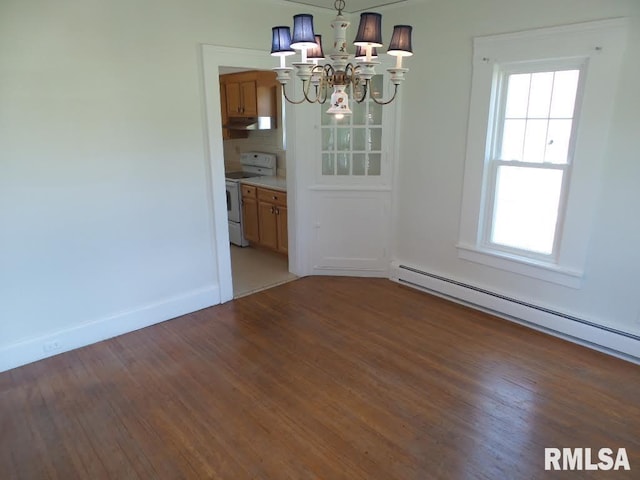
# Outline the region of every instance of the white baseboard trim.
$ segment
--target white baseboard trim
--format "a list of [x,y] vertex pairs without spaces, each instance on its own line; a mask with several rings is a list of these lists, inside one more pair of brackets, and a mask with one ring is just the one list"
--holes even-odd
[[616,330],[594,322],[563,314],[544,307],[509,297],[436,274],[423,271],[419,268],[397,262],[392,262],[390,280],[415,288],[425,290],[436,295],[482,310],[497,316],[567,340],[640,365],[640,336]]
[[0,348],[0,372],[8,370],[52,356],[95,343],[175,318],[182,315],[215,305],[220,304],[220,292],[218,286],[210,286],[167,299],[163,301],[77,325],[49,334],[10,345]]
[[357,277],[380,278],[389,278],[389,269],[370,269],[348,268],[342,268],[342,269],[331,267],[322,267],[314,266],[312,270],[312,275],[325,276],[342,276]]

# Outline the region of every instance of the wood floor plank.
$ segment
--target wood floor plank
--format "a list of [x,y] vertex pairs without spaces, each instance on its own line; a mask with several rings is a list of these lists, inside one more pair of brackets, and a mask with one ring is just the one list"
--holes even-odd
[[633,471],[609,472],[611,478],[636,478],[640,467],[640,367],[415,290],[380,279],[314,277],[299,280],[126,335],[0,374],[0,479],[181,479],[384,479],[491,479],[602,478],[601,471],[544,472],[544,447],[626,448]]

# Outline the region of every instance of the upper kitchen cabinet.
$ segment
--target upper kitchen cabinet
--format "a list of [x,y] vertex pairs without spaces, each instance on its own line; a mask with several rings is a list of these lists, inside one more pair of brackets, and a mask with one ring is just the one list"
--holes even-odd
[[275,73],[270,71],[249,71],[224,75],[220,76],[221,82],[224,86],[226,114],[228,118],[247,117],[276,117],[276,99],[277,85]]
[[222,77],[220,77],[220,91],[221,113],[221,119],[223,127],[222,130],[222,136],[223,140],[242,138],[248,138],[248,131],[238,130],[232,130],[225,127],[228,123],[228,116],[226,106],[227,101],[226,98],[226,92],[225,85],[222,80]]

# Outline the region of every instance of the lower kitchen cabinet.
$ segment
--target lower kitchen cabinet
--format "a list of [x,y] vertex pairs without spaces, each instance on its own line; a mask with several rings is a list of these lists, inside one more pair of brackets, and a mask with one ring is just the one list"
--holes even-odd
[[244,235],[247,241],[254,243],[259,243],[260,239],[259,234],[259,220],[258,205],[256,191],[256,187],[246,185],[242,185],[242,203],[243,225]]
[[288,253],[287,199],[287,193],[266,188],[243,185],[242,191],[243,195],[244,230],[245,236],[252,243],[283,253]]
[[288,253],[288,239],[287,210],[287,206],[279,206],[275,208],[277,211],[276,215],[277,235],[278,239],[277,250],[282,253]]

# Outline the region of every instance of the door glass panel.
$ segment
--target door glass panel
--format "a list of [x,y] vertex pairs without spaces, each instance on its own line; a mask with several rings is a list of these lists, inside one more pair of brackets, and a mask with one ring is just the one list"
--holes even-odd
[[[327,105],[321,105],[321,140],[322,156],[321,175],[326,176],[356,176],[360,177],[381,175],[382,133],[382,125],[383,107],[369,99],[359,103],[352,100],[349,105],[354,114],[345,116],[341,119],[337,119],[332,115],[326,115]],[[383,97],[383,75],[375,75],[371,83],[370,92],[378,97]]]
[[366,125],[367,121],[367,106],[366,102],[360,103],[354,101],[350,103],[353,114],[353,125]]
[[383,106],[377,104],[373,102],[368,102],[368,125],[382,125],[382,116]]
[[351,128],[337,128],[337,151],[351,151]]
[[353,166],[353,170],[352,174],[355,175],[362,176],[366,174],[367,166],[367,161],[366,154],[360,153],[354,153],[352,158]]
[[353,128],[353,151],[365,151],[367,148],[367,144],[366,140],[368,129],[362,128]]
[[351,153],[338,153],[337,156],[337,175],[350,175],[350,159]]
[[367,151],[381,151],[382,135],[382,128],[370,128],[369,131],[368,146]]
[[381,154],[368,154],[368,175],[372,176],[376,176],[381,174]]
[[323,151],[331,151],[335,150],[334,135],[334,129],[330,129],[322,129],[322,147]]
[[335,175],[335,154],[331,153],[323,153],[322,158],[322,175]]

